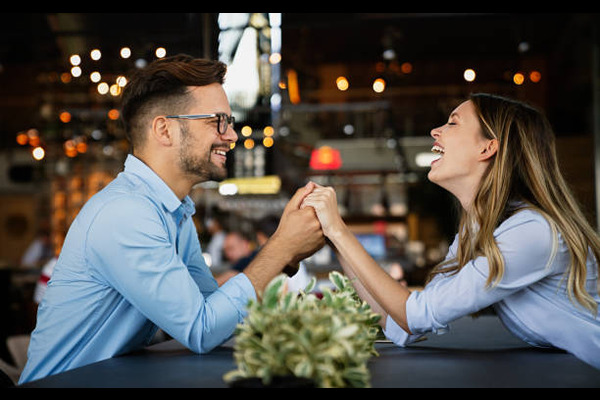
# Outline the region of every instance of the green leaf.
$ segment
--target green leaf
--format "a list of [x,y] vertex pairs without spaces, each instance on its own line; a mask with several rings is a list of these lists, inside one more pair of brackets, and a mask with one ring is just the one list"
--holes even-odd
[[358,325],[354,324],[343,327],[342,329],[341,329],[337,331],[335,336],[338,338],[346,338],[351,336],[357,333],[359,329]]
[[313,276],[307,286],[305,287],[304,292],[305,293],[309,293],[313,290],[316,285],[317,279]]
[[329,273],[329,278],[332,283],[340,290],[343,290],[345,287],[345,280],[344,276],[340,273],[336,271],[333,271]]

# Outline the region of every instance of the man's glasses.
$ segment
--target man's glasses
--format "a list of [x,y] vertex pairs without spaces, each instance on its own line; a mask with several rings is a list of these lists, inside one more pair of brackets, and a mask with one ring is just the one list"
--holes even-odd
[[220,135],[224,135],[227,130],[229,125],[233,126],[235,122],[235,118],[224,113],[216,113],[214,114],[192,115],[172,115],[166,116],[166,118],[173,119],[186,119],[191,120],[200,119],[217,118],[217,131]]

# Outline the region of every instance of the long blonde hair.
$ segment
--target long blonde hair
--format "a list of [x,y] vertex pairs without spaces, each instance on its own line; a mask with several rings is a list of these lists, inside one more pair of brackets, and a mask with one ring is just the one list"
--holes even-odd
[[596,259],[600,261],[600,238],[588,222],[571,192],[559,168],[556,155],[554,134],[548,121],[542,113],[530,106],[518,101],[487,94],[471,94],[470,99],[474,105],[480,120],[483,135],[488,139],[498,139],[498,150],[481,181],[470,210],[463,210],[458,229],[459,241],[456,257],[437,266],[431,274],[457,272],[469,261],[479,256],[486,256],[489,264],[488,286],[497,285],[504,275],[504,260],[493,235],[496,228],[507,218],[518,210],[511,207],[515,204],[522,204],[541,213],[549,223],[554,233],[554,249],[558,243],[558,231],[562,235],[571,256],[571,262],[565,274],[568,295],[596,315],[598,304],[585,288],[587,271],[586,262],[590,249]]

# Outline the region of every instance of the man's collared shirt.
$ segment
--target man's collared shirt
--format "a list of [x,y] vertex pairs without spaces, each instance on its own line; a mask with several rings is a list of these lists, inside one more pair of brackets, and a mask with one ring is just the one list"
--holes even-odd
[[139,349],[148,344],[159,327],[173,338],[197,353],[207,352],[228,339],[245,316],[247,303],[257,295],[245,274],[239,274],[219,288],[204,260],[192,218],[196,207],[188,196],[181,202],[163,180],[139,159],[129,154],[123,172],[111,183],[87,202],[71,225],[44,298],[39,308],[36,327],[31,337],[27,364],[21,376],[20,384]]

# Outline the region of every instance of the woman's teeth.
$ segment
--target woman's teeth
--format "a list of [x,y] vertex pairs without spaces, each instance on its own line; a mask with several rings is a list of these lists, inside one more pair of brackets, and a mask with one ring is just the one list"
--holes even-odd
[[443,155],[444,151],[445,150],[441,147],[437,145],[434,145],[431,150],[432,152]]
[[431,150],[435,155],[435,156],[432,162],[434,162],[438,160],[442,157],[444,153],[444,149],[441,147],[437,145],[434,145]]

